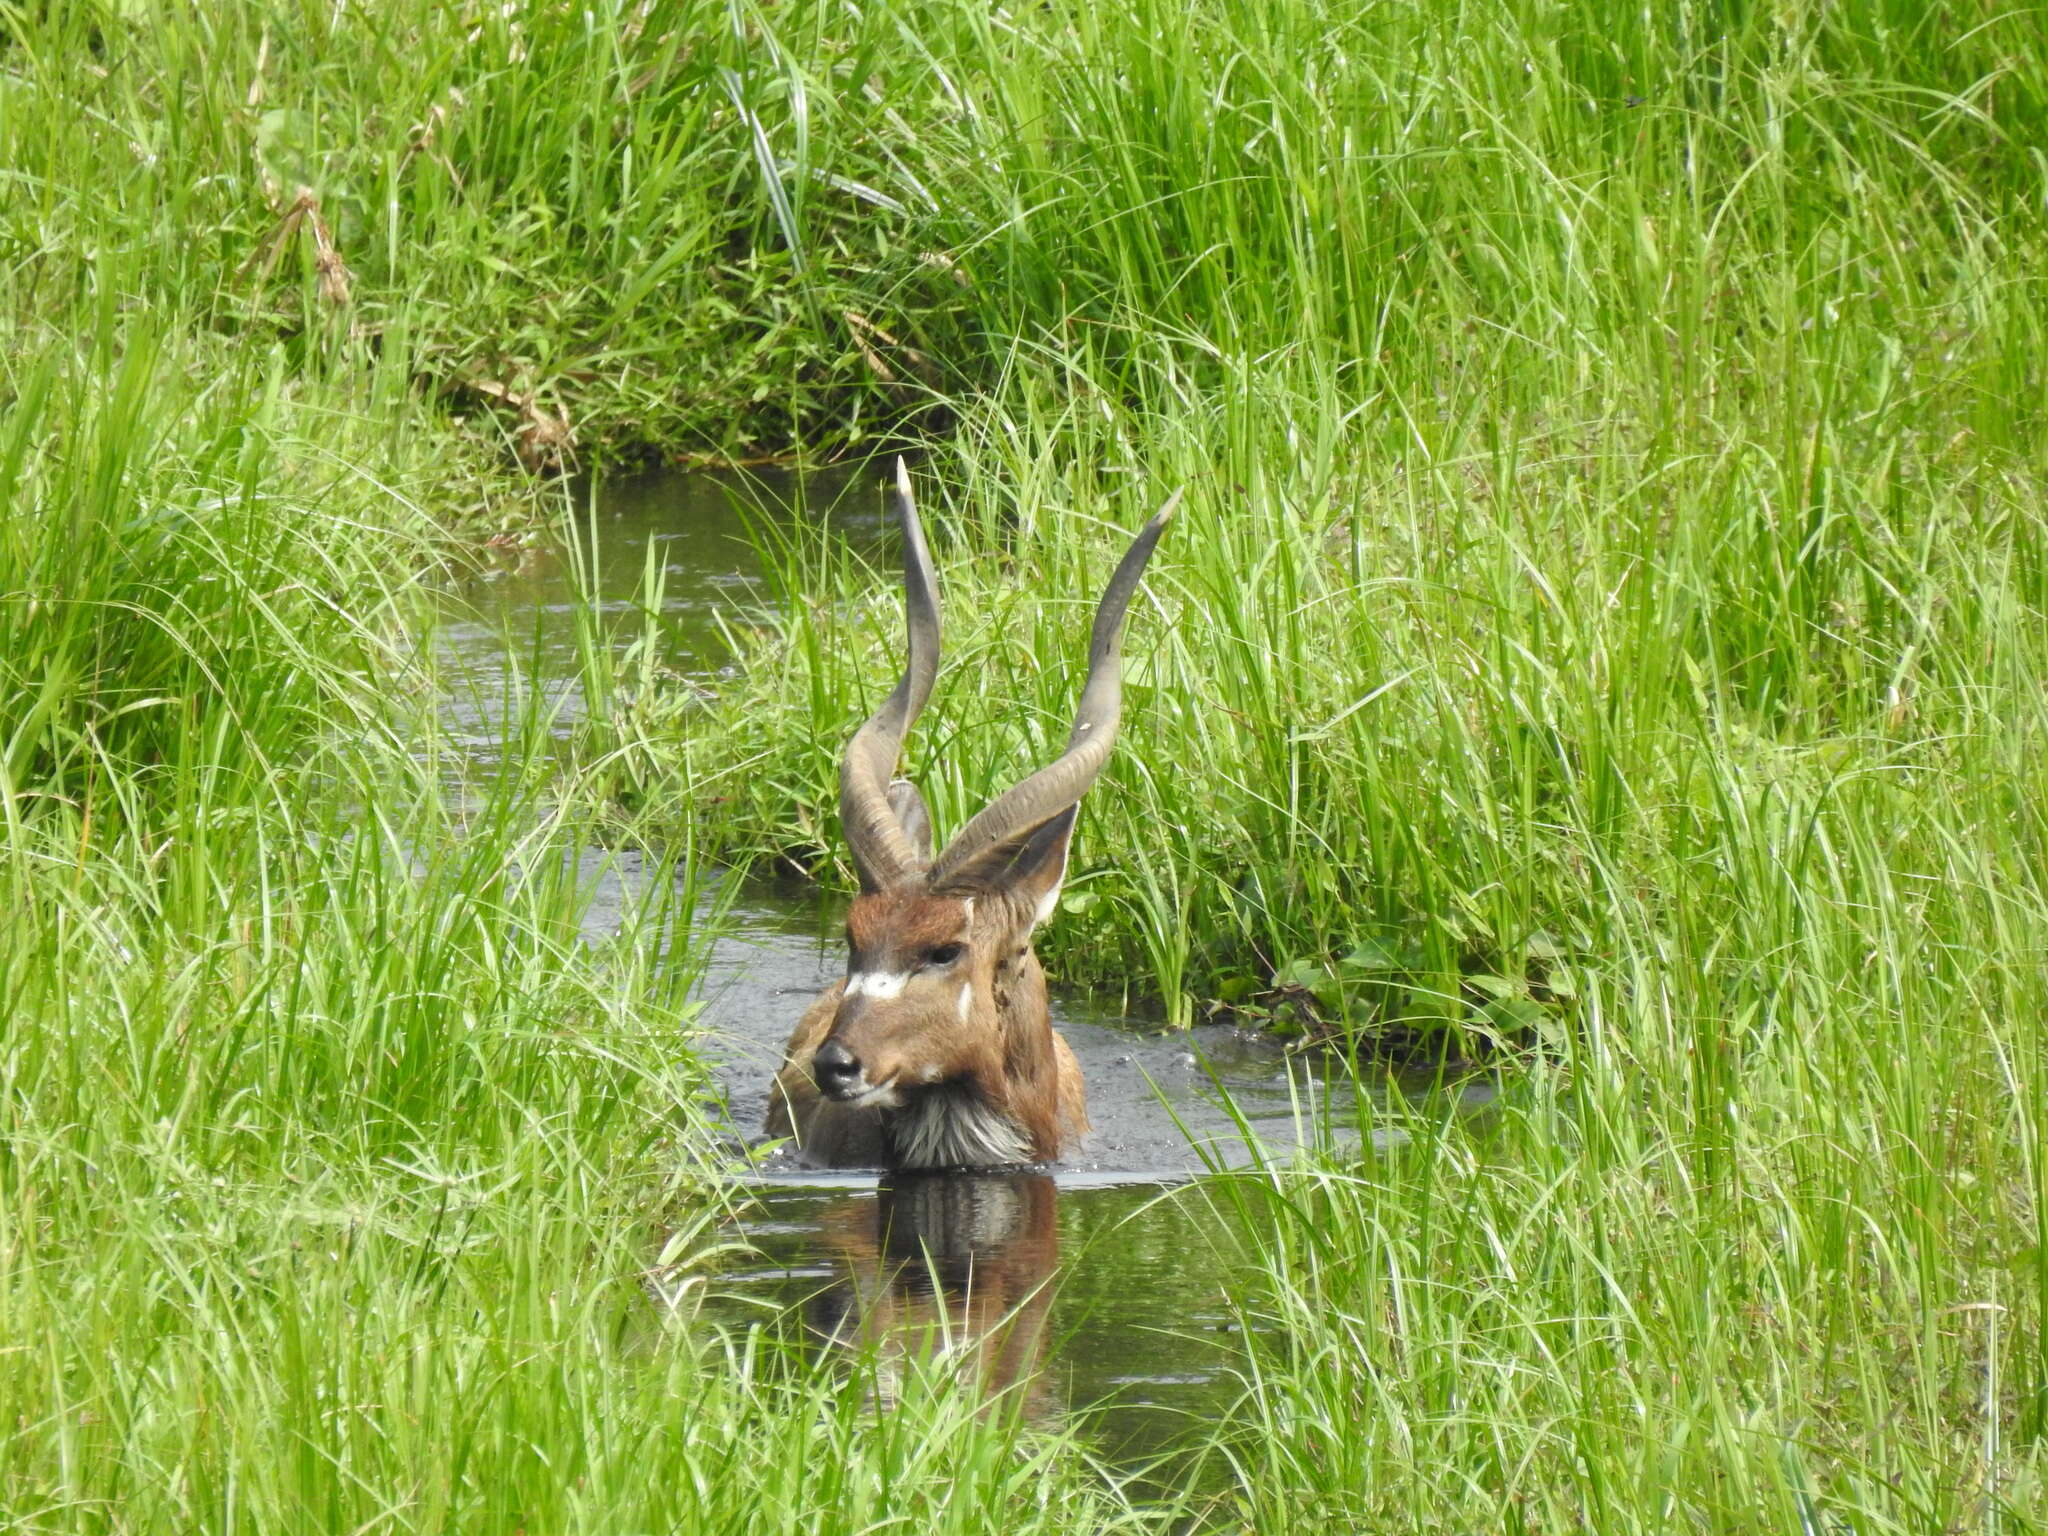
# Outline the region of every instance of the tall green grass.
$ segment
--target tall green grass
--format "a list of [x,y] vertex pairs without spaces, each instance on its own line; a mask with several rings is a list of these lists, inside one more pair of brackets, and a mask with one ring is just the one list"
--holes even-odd
[[[1950,8],[1375,6],[1212,4],[1173,12],[1058,8],[993,19],[952,123],[918,141],[957,168],[944,184],[993,366],[919,476],[940,556],[951,662],[908,760],[946,826],[1059,747],[1078,682],[1083,615],[1126,529],[1187,486],[1128,645],[1133,707],[1113,766],[1086,806],[1067,906],[1041,940],[1057,977],[1164,999],[1176,1018],[1223,998],[1376,1038],[1421,1030],[1510,1073],[1505,1107],[1480,1129],[1406,1121],[1407,1147],[1219,1185],[1263,1250],[1241,1297],[1255,1350],[1240,1411],[1215,1439],[1243,1488],[1211,1514],[1225,1529],[2022,1531],[2042,1524],[2042,1165],[2044,608],[2042,33],[2023,18]],[[779,552],[783,611],[723,698],[642,733],[681,762],[672,815],[722,847],[838,872],[831,764],[895,672],[895,583],[818,543]]]
[[[1090,816],[1073,917],[1050,937],[1074,979],[1232,997],[1278,973],[1427,1021],[1523,1019],[1522,978],[1614,947],[1607,886],[1654,924],[1673,900],[1725,901],[1766,872],[1725,844],[1730,828],[1780,799],[1827,822],[1845,784],[1903,837],[1917,807],[1980,829],[2034,731],[2028,686],[2040,595],[2041,176],[2023,141],[2039,115],[2037,38],[1943,14],[1699,13],[1659,22],[1502,7],[1316,7],[1253,17],[1219,5],[1170,30],[1144,11],[1030,22],[984,57],[970,111],[923,151],[958,156],[950,206],[983,217],[977,304],[1005,304],[999,372],[934,457],[924,496],[944,534],[953,673],[914,752],[952,820],[1054,748],[1069,706],[1080,614],[1116,538],[1179,485],[1190,490],[1134,641],[1137,718]],[[889,583],[796,549],[781,558],[785,627],[720,709],[679,717],[683,794],[732,848],[831,858],[830,758],[890,672]]]
[[[1428,441],[1439,410],[1411,388],[1423,368],[1450,394],[1549,412],[1623,371],[1676,421],[1702,389],[1747,390],[1807,344],[1789,334],[1825,309],[1847,325],[1936,340],[1929,312],[1945,307],[1956,336],[1997,336],[2011,308],[1975,274],[2020,271],[2039,219],[2040,44],[2024,18],[1949,7],[1688,6],[1670,15],[1500,3],[1090,9],[1063,5],[1014,14],[949,4],[755,6],[260,6],[204,16],[170,4],[17,7],[7,25],[5,80],[11,195],[0,219],[20,303],[46,318],[65,315],[105,251],[139,258],[129,298],[197,307],[217,334],[317,341],[323,312],[459,411],[519,433],[565,417],[587,442],[738,449],[867,436],[908,421],[942,424],[1017,368],[1111,392],[1147,391],[1161,340],[1192,383],[1220,357],[1291,355],[1367,400],[1389,371]],[[1961,371],[1980,394],[2011,403],[2030,377],[2023,333],[1981,348]],[[348,277],[337,289],[310,219],[281,227],[303,187]],[[1720,339],[1739,332],[1748,365],[1731,372]],[[1924,370],[1948,340],[1892,359]]]
[[9,7],[0,44],[0,142],[8,167],[0,230],[11,304],[22,317],[61,330],[109,255],[131,260],[120,290],[100,302],[177,308],[226,345],[282,343],[314,374],[377,362],[442,429],[465,421],[484,445],[513,441],[536,463],[555,462],[565,448],[742,453],[801,450],[824,438],[856,438],[919,410],[935,352],[915,316],[957,311],[956,286],[892,191],[900,156],[870,139],[896,109],[861,93],[864,72],[902,45],[894,17],[822,10],[787,16],[713,3],[502,6],[409,3],[332,9],[278,5],[202,11],[177,3]]
[[[501,770],[451,799],[408,584],[451,520],[498,496],[489,453],[550,440],[736,450],[943,425],[918,474],[942,561],[952,661],[910,762],[948,825],[1056,747],[1073,701],[1083,614],[1123,533],[1179,486],[1189,495],[1134,622],[1130,719],[1045,948],[1062,978],[1160,996],[1178,1019],[1212,998],[1491,1047],[1517,1079],[1484,1131],[1407,1122],[1408,1147],[1220,1185],[1263,1250],[1241,1286],[1255,1347],[1240,1415],[1210,1433],[1245,1485],[1209,1518],[1227,1528],[2013,1530],[2041,1524],[2043,844],[2043,110],[2048,50],[2032,17],[1949,6],[1588,8],[1485,1],[996,9],[885,6],[8,7],[0,19],[0,799],[6,827],[0,1269],[6,1516],[48,1529],[763,1527],[1085,1528],[1153,1519],[1089,1466],[1077,1433],[976,1416],[943,1387],[878,1416],[860,1380],[662,1322],[642,1279],[685,1287],[717,1216],[686,1033],[685,895],[586,945],[578,794],[549,796],[543,719],[525,715]],[[623,754],[680,849],[833,861],[832,761],[893,672],[894,583],[801,539],[775,555],[782,613],[717,700],[620,712]]]
[[137,319],[36,364],[12,398],[6,439],[10,510],[0,554],[7,776],[0,784],[0,989],[9,1000],[0,1084],[0,1525],[25,1531],[1079,1529],[1157,1527],[1085,1459],[1071,1430],[987,1411],[939,1370],[892,1382],[888,1415],[871,1366],[701,1325],[694,1310],[727,1213],[687,1000],[710,912],[688,849],[648,865],[614,932],[590,928],[596,829],[559,790],[553,722],[536,695],[512,690],[502,749],[480,763],[449,747],[435,718],[434,612],[414,577],[439,536],[433,517],[382,485],[379,422],[293,401],[270,365],[195,382],[170,338]]
[[[1694,1114],[1656,1062],[1589,1051],[1518,1092],[1479,1142],[1425,1123],[1398,1154],[1219,1184],[1215,1197],[1262,1240],[1263,1262],[1242,1303],[1254,1354],[1242,1400],[1212,1448],[1238,1487],[1218,1518],[1256,1530],[1384,1526],[1423,1531],[2034,1531],[2043,1521],[2038,1259],[2031,1249],[2038,1171],[2029,1153],[2039,1122],[2037,1066],[2001,1076],[1944,1035],[1857,1053],[1816,1027],[1758,1032],[1731,1066],[1719,1115]],[[2021,1029],[1992,1025],[1999,1055],[2036,1054]],[[1649,1010],[1635,1005],[1608,1023],[1647,1028]]]
[[[420,280],[429,245],[388,196],[415,159],[465,184],[430,136],[380,138],[427,57],[405,26],[430,21],[472,83],[525,56],[516,25],[471,50],[477,16],[423,8],[416,18],[127,6],[0,9],[0,828],[0,987],[9,1008],[0,1059],[0,1524],[27,1531],[1125,1528],[1145,1523],[1059,1426],[1041,1431],[931,1380],[893,1383],[897,1412],[877,1416],[872,1370],[699,1326],[692,1305],[725,1212],[687,998],[705,928],[689,848],[651,865],[616,934],[587,933],[594,830],[561,792],[550,719],[534,695],[512,696],[504,748],[484,765],[449,746],[435,717],[434,610],[418,581],[480,509],[533,516],[492,458],[527,419],[466,437],[452,417],[497,398],[461,381],[542,386],[497,310]],[[464,234],[442,247],[443,276],[489,289],[507,266]],[[543,140],[516,135],[504,152],[553,186]],[[489,184],[469,183],[485,206],[448,215],[464,231],[505,214]],[[608,275],[557,248],[593,293]],[[560,102],[556,81],[532,79],[536,109]]]

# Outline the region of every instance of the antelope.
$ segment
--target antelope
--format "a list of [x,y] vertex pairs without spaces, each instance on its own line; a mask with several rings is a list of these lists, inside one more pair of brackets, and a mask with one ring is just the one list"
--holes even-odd
[[850,740],[841,763],[839,807],[860,890],[848,913],[848,973],[812,1003],[791,1036],[771,1093],[765,1129],[773,1137],[793,1137],[804,1160],[821,1166],[923,1169],[991,1167],[1052,1161],[1088,1131],[1082,1075],[1070,1047],[1051,1025],[1045,979],[1030,940],[1057,904],[1080,800],[1110,757],[1120,717],[1122,632],[1125,615],[1154,547],[1179,502],[1178,494],[1141,530],[1118,565],[1095,611],[1087,676],[1064,754],[989,802],[934,857],[930,816],[915,786],[893,776],[904,738],[929,696],[939,663],[940,629],[936,584],[904,464],[897,460],[895,491],[904,551],[907,668],[893,691]]

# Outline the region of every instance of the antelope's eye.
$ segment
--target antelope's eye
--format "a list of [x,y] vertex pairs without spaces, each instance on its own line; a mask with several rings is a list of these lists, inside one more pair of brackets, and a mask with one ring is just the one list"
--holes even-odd
[[924,957],[924,963],[929,966],[942,967],[954,963],[964,952],[964,946],[956,942],[935,947],[927,951]]

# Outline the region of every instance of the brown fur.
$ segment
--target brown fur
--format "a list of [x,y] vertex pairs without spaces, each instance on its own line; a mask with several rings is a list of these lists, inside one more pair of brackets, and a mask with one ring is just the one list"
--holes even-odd
[[903,533],[907,663],[902,678],[849,741],[840,770],[840,817],[862,893],[848,915],[848,978],[819,999],[797,1024],[772,1091],[766,1131],[795,1140],[804,1158],[825,1165],[929,1169],[1052,1161],[1088,1130],[1081,1074],[1072,1052],[1051,1026],[1042,971],[1030,947],[1031,931],[1057,904],[1080,800],[1099,774],[1115,740],[1121,704],[1121,640],[1124,617],[1154,548],[1181,497],[1176,493],[1130,543],[1098,602],[1089,639],[1089,665],[1064,753],[987,804],[934,857],[930,815],[913,783],[893,777],[905,735],[929,697],[938,662],[940,631],[935,579],[902,459],[896,464],[896,501]]
[[[920,1095],[941,1091],[956,1094],[1013,1128],[1030,1161],[1052,1161],[1086,1132],[1085,1089],[1074,1053],[1051,1025],[1042,971],[1028,939],[1040,892],[992,893],[972,899],[940,897],[912,887],[861,896],[848,914],[850,974],[910,975],[899,996],[848,998],[844,981],[833,986],[807,1010],[788,1043],[785,1063],[776,1078],[765,1130],[772,1136],[793,1137],[805,1161],[826,1166],[909,1166],[900,1153],[901,1129]],[[836,1038],[860,1058],[873,1082],[897,1084],[904,1102],[892,1107],[860,1106],[826,1098],[814,1079],[814,1056],[826,1038]],[[946,943],[965,943],[964,957],[936,974],[911,973],[921,956]],[[964,985],[972,991],[967,1017],[958,1015],[958,991]]]

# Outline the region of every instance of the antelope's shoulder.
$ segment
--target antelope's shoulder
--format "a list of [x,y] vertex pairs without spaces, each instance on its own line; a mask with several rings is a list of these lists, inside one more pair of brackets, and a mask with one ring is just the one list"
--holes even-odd
[[783,1061],[771,1083],[764,1132],[771,1137],[808,1139],[808,1131],[823,1102],[811,1075],[811,1062],[819,1045],[829,1032],[844,989],[844,980],[835,982],[812,1001],[785,1044]]

